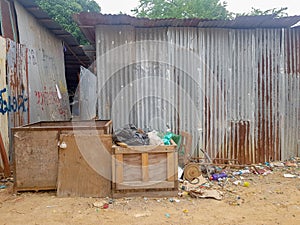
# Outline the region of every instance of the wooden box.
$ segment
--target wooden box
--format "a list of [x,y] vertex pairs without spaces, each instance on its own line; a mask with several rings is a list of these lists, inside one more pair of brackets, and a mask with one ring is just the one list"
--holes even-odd
[[150,197],[161,196],[173,196],[177,195],[178,183],[178,165],[177,146],[174,144],[169,146],[130,146],[127,148],[123,148],[119,146],[113,146],[112,174],[113,184],[113,197],[138,196],[146,196]]
[[111,121],[87,121],[77,122],[63,121],[59,122],[41,122],[32,124],[22,127],[13,128],[12,131],[13,155],[14,177],[14,191],[39,190],[47,190],[56,189],[57,184],[59,157],[58,150],[59,149],[58,145],[61,133],[65,131],[74,131],[78,132],[83,131],[95,131],[99,135],[111,133]]

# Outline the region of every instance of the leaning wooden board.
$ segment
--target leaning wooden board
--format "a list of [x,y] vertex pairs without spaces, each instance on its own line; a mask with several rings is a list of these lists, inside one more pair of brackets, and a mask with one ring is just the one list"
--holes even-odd
[[163,196],[176,194],[178,185],[177,180],[178,158],[176,149],[177,145],[163,146],[128,146],[128,148],[123,148],[119,146],[113,146],[112,176],[113,182],[113,197],[119,197],[140,195],[147,196]]
[[59,162],[57,188],[57,196],[62,197],[107,197],[111,196],[111,157],[112,135],[99,135],[89,131],[81,131],[77,134],[73,132],[65,132],[61,133],[60,138],[61,147],[59,151]]

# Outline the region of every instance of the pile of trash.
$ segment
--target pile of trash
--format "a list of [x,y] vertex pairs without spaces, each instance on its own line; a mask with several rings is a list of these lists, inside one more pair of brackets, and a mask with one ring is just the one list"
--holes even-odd
[[139,128],[132,124],[129,124],[120,129],[115,130],[114,132],[113,139],[115,143],[120,144],[123,146],[127,145],[130,146],[156,145],[171,145],[173,141],[174,141],[177,145],[180,140],[180,136],[173,133],[172,133],[169,128],[166,132],[160,132],[153,130],[152,131],[146,130]]
[[[273,173],[274,171],[278,171],[282,172],[282,176],[286,178],[300,178],[300,158],[294,157],[284,162],[267,162],[263,164],[249,165],[242,166],[240,165],[230,165],[221,167],[221,166],[211,164],[191,163],[187,164],[183,169],[179,168],[179,196],[189,196],[193,198],[212,198],[218,200],[222,200],[226,195],[233,200],[228,203],[234,205],[241,205],[242,200],[238,193],[238,189],[243,188],[248,188],[255,183],[255,179],[258,177],[266,176]],[[194,170],[197,165],[199,170]]]

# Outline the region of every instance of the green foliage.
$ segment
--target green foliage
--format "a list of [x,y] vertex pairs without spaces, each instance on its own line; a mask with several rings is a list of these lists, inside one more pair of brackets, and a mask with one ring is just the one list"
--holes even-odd
[[230,18],[231,14],[226,9],[226,2],[220,2],[220,0],[139,0],[139,6],[132,10],[135,15],[139,17],[158,18],[195,18],[218,19],[226,19]]
[[250,16],[267,15],[274,15],[276,17],[283,17],[288,16],[288,13],[285,11],[289,8],[285,7],[282,7],[278,9],[279,8],[274,8],[263,11],[259,9],[253,8],[252,6],[252,11],[250,13],[236,14],[236,16]]
[[86,44],[88,43],[86,39],[75,22],[73,20],[72,15],[77,13],[86,11],[87,12],[100,12],[100,8],[98,4],[93,0],[38,0],[34,0],[44,11],[48,13],[50,17],[60,24],[64,29],[72,34],[77,40],[81,44]]

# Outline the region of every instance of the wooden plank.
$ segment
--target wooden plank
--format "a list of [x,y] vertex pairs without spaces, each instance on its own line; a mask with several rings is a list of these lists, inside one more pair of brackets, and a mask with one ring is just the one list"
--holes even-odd
[[144,189],[151,189],[168,188],[174,188],[175,186],[174,181],[152,181],[146,182],[140,181],[137,181],[133,182],[129,182],[117,183],[116,186],[118,190],[129,189],[133,190]]
[[147,189],[170,189],[175,188],[174,182],[172,181],[152,181],[150,182],[129,182],[118,184],[118,189],[121,190],[126,190],[124,189],[130,190]]
[[128,148],[123,148],[119,146],[113,146],[114,155],[115,154],[130,154],[146,152],[156,153],[163,152],[174,152],[174,148],[175,150],[177,146],[175,145],[171,145],[169,146],[128,146]]
[[148,161],[149,163],[148,158],[148,153],[142,153],[142,178],[143,182],[148,182],[149,180],[149,168],[148,164],[149,166]]
[[128,145],[126,143],[122,142],[116,142],[117,145],[123,148],[128,148]]
[[134,181],[142,181],[142,154],[124,154],[123,157],[123,181],[121,182]]
[[151,152],[148,156],[149,160],[149,181],[166,181],[167,179],[167,153],[155,153]]
[[[57,187],[57,195],[60,197],[74,196],[79,197],[106,197],[111,196],[111,152],[109,148],[111,148],[112,140],[111,135],[88,135],[80,133],[77,134],[71,133],[62,133],[60,139],[67,144],[67,149],[59,149],[59,163]],[[100,141],[104,139],[103,138],[107,140]]]
[[115,155],[112,155],[112,180],[113,186],[116,182],[116,160]]
[[13,144],[14,166],[14,187],[15,191],[27,189],[37,190],[56,189],[57,176],[58,170],[58,149],[57,145],[58,141],[57,131],[41,131],[37,132],[24,130],[25,131],[13,131]]
[[115,155],[116,163],[116,183],[122,183],[123,181],[123,155],[121,154],[117,154]]
[[181,131],[180,134],[182,136],[182,140],[179,152],[184,151],[184,153],[183,157],[180,157],[180,165],[182,166],[186,165],[189,161],[189,155],[191,154],[192,142],[192,136],[191,134],[187,132]]
[[0,133],[0,151],[3,164],[4,168],[4,175],[5,177],[9,177],[11,174],[10,167],[8,159],[2,137],[1,132]]
[[167,153],[167,180],[170,181],[175,181],[175,168],[174,170],[175,166],[175,161],[174,152],[172,153]]
[[111,134],[112,132],[112,120],[110,120],[104,125],[105,129],[105,134]]
[[176,190],[144,190],[146,191],[140,190],[135,190],[133,191],[122,191],[114,192],[113,194],[113,198],[117,198],[134,197],[152,197],[156,198],[171,197],[177,197],[178,195],[178,191]]
[[175,170],[174,172],[174,176],[175,186],[178,187],[178,151],[175,151],[174,154],[174,170]]

